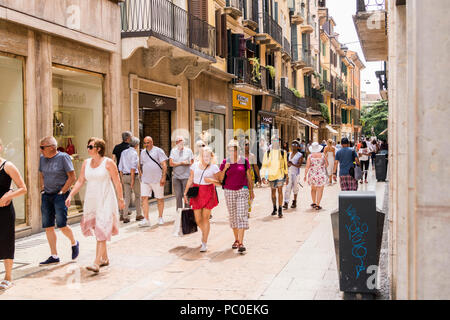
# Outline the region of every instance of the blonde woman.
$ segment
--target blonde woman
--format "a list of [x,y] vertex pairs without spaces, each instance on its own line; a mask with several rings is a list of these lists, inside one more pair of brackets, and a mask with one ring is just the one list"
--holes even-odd
[[336,149],[334,148],[332,139],[328,139],[327,144],[327,145],[324,149],[324,154],[327,160],[328,164],[327,168],[326,168],[330,186],[332,185],[333,175],[333,169],[335,158]]
[[217,165],[212,163],[212,160],[214,156],[212,150],[208,147],[204,147],[200,152],[199,161],[194,162],[190,169],[190,174],[184,193],[184,198],[186,203],[188,202],[187,193],[191,186],[195,186],[199,187],[198,195],[194,198],[191,198],[189,203],[194,212],[196,222],[202,233],[202,242],[200,252],[207,252],[207,242],[210,230],[210,223],[209,221],[212,209],[218,205],[218,199],[214,184],[219,180],[218,172],[220,171]]
[[[5,269],[5,275],[4,280],[0,282],[0,291],[9,289],[12,285],[12,271],[15,248],[15,214],[14,207],[12,203],[12,199],[24,195],[27,191],[25,184],[18,170],[14,164],[0,157],[0,260],[3,260]],[[17,188],[16,190],[11,190],[11,182],[13,181]],[[2,154],[3,148],[2,142],[0,139],[0,155]]]
[[[125,204],[117,166],[113,160],[105,157],[105,144],[104,140],[96,138],[90,138],[88,142],[88,153],[91,158],[84,161],[81,170],[79,178],[66,201],[66,206],[69,207],[73,196],[77,194],[86,181],[87,185],[84,204],[84,212],[81,223],[81,230],[85,236],[90,236],[95,235],[97,240],[96,257],[93,265],[86,267],[87,270],[97,273],[100,271],[100,267],[109,265],[106,241],[111,241],[111,236],[118,235],[119,215],[119,208],[124,209]],[[119,197],[118,202],[114,191],[114,187]]]

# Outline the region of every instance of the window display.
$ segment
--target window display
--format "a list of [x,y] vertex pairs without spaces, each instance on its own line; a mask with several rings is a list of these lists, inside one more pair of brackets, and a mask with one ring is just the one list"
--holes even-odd
[[195,113],[194,132],[194,142],[200,139],[206,142],[207,145],[212,149],[215,154],[218,161],[222,161],[224,157],[224,137],[225,131],[224,127],[225,123],[225,116],[220,114],[196,111]]
[[[3,143],[3,152],[2,157],[9,161],[13,162],[20,172],[25,180],[25,161],[24,138],[24,116],[23,83],[23,60],[12,58],[0,55],[0,137]],[[14,200],[14,205],[16,216],[16,226],[20,226],[27,223],[25,201],[25,195]],[[14,184],[11,185],[14,189]]]
[[[52,70],[53,76],[52,80],[53,108],[53,134],[58,142],[58,150],[68,153],[71,157],[73,162],[77,178],[78,179],[83,161],[88,158],[87,147],[87,142],[90,137],[94,137],[103,138],[103,79],[102,75],[53,67]],[[82,212],[82,204],[84,200],[84,189],[76,197],[71,208],[69,208],[69,215],[77,214]]]

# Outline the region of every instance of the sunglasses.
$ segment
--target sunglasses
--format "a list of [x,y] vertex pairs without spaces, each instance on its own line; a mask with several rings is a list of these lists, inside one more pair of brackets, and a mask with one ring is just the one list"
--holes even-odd
[[50,147],[54,145],[46,145],[44,146],[40,146],[40,149],[43,150],[47,147]]
[[90,150],[91,150],[96,146],[92,145],[89,145],[86,147]]

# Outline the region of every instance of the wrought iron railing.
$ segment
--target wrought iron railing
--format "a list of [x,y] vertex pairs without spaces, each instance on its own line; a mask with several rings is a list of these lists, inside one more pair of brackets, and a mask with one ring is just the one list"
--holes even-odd
[[357,13],[362,12],[384,10],[386,9],[385,4],[385,0],[356,0],[357,12]]
[[288,55],[292,57],[292,54],[291,45],[287,38],[285,36],[283,39],[283,47],[284,53],[285,51]]
[[326,80],[323,80],[324,86],[327,91],[332,92],[333,92],[333,88],[332,83]]
[[277,42],[281,45],[283,40],[282,32],[282,28],[278,24],[267,12],[264,13],[263,26],[263,32],[268,34]]
[[324,98],[320,90],[313,88],[311,88],[311,97],[319,102],[319,103],[323,103],[324,102]]
[[285,82],[283,78],[281,81],[281,102],[282,102],[289,105],[293,108],[303,112],[306,112],[306,99],[296,96],[293,91],[292,91],[287,87]]
[[154,36],[169,42],[173,41],[183,47],[195,50],[211,57],[215,57],[216,39],[216,35],[215,28],[204,21],[186,11],[167,0],[126,0],[120,4],[121,12],[121,24],[122,38],[148,36]]
[[261,77],[261,67],[257,68],[246,58],[236,57],[232,57],[228,59],[228,72],[236,76],[237,77],[231,81],[235,84],[250,84],[262,88]]

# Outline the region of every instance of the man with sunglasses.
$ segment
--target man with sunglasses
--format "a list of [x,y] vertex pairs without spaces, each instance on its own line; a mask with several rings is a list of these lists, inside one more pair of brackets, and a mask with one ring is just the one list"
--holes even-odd
[[72,230],[67,224],[67,217],[68,209],[65,204],[66,198],[68,197],[71,187],[76,180],[75,173],[71,158],[67,153],[57,151],[57,141],[53,136],[49,136],[42,139],[40,143],[41,154],[39,168],[39,177],[42,196],[41,210],[42,214],[42,223],[46,233],[51,252],[51,256],[45,261],[40,263],[41,266],[56,264],[60,262],[57,252],[56,243],[57,239],[55,231],[55,219],[57,226],[66,237],[71,241],[72,251],[72,260],[76,259],[79,253],[79,243],[75,239]]

